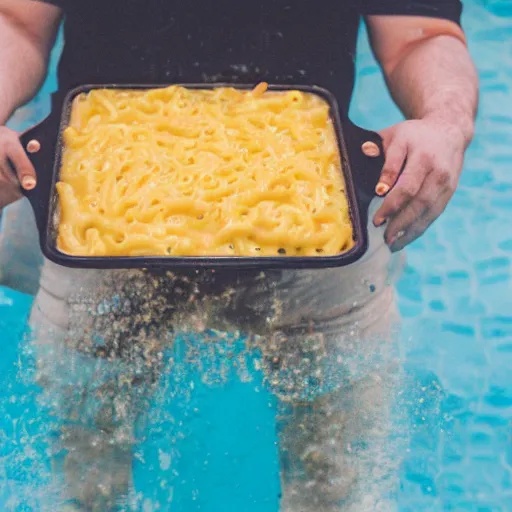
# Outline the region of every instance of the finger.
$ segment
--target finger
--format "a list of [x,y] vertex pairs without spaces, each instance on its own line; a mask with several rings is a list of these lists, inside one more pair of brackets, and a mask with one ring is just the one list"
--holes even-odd
[[17,177],[5,159],[4,162],[0,162],[0,210],[14,201],[22,197],[22,195]]
[[402,170],[407,154],[407,145],[399,138],[394,138],[388,145],[385,155],[385,161],[379,181],[376,187],[376,194],[380,196],[385,196],[395,184]]
[[411,228],[417,220],[423,217],[428,210],[427,201],[418,197],[413,200],[390,221],[385,232],[384,236],[386,243],[391,247],[398,239],[411,232]]
[[[455,190],[450,177],[451,173],[436,166],[432,172],[428,173],[423,182],[420,189],[407,204],[404,208],[391,218],[386,230],[385,237],[387,242],[392,245],[396,238],[400,238],[401,233],[410,231],[410,226],[414,224],[416,220],[424,217],[438,202],[440,197],[443,198],[448,194],[448,200]],[[412,194],[415,189],[411,189]]]
[[382,225],[385,221],[395,215],[407,205],[418,193],[422,186],[425,179],[432,169],[431,168],[430,160],[423,157],[419,151],[408,154],[406,164],[395,185],[382,204],[374,216],[374,224],[378,226]]
[[382,139],[382,141],[383,147],[385,152],[387,152],[388,148],[392,141],[396,130],[396,125],[395,125],[382,130],[378,132]]
[[444,211],[452,195],[451,191],[444,191],[430,208],[425,211],[423,215],[414,220],[406,229],[398,232],[400,236],[396,237],[390,246],[391,252],[396,252],[401,250],[409,244],[420,237],[429,227]]
[[6,152],[9,159],[15,168],[19,181],[24,189],[31,190],[36,186],[37,181],[35,169],[20,143],[16,140],[9,144]]
[[4,182],[4,183],[8,183],[17,187],[19,187],[19,182],[17,177],[12,167],[6,158],[0,162],[0,180]]
[[[389,221],[385,234],[386,243],[392,245],[396,238],[401,238],[400,234],[409,232],[411,225],[418,219],[423,217],[426,213],[435,203],[440,193],[444,193],[444,189],[440,191],[438,187],[435,187],[435,180],[431,172],[423,182],[420,188],[409,202],[393,217]],[[410,189],[411,195],[414,191],[414,185]]]
[[[396,126],[393,126],[380,131],[378,133],[380,136],[382,143],[382,147],[385,154],[394,134]],[[381,152],[378,144],[371,141],[367,141],[362,144],[362,150],[365,155],[371,157],[375,157],[380,156]]]

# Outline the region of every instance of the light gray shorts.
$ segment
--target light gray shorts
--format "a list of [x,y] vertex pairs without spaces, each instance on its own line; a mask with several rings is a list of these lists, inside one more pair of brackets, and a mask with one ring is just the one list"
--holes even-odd
[[[249,336],[248,341],[263,352],[275,378],[283,386],[291,387],[288,373],[295,372],[293,396],[301,395],[304,391],[297,383],[305,373],[317,371],[317,365],[323,368],[321,381],[326,383],[340,378],[339,366],[353,379],[370,370],[369,365],[376,365],[389,345],[381,340],[391,339],[390,332],[397,321],[394,286],[403,258],[392,254],[384,243],[381,230],[370,226],[370,249],[362,260],[348,267],[330,269],[269,271],[230,271],[154,272],[134,270],[79,270],[60,267],[48,261],[44,263],[40,285],[31,316],[31,326],[41,346],[60,344],[93,357],[110,358],[129,358],[142,353],[147,357],[159,353],[178,333],[189,332],[217,336],[221,333],[238,333]],[[336,366],[336,373],[325,370],[326,366]]]

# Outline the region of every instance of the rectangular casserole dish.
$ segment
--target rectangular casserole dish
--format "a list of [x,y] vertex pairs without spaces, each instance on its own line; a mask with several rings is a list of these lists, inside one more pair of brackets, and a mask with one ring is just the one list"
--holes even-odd
[[[328,103],[331,117],[337,137],[354,237],[354,246],[347,251],[334,256],[264,256],[260,257],[244,256],[191,257],[171,256],[127,256],[89,257],[68,255],[58,250],[56,241],[59,223],[59,202],[55,186],[59,179],[63,149],[62,134],[69,123],[73,99],[78,95],[96,89],[120,89],[143,90],[161,88],[169,85],[115,84],[81,86],[70,91],[63,97],[60,93],[53,97],[51,114],[41,123],[23,134],[21,141],[37,171],[38,185],[33,191],[24,191],[34,210],[40,237],[40,243],[43,254],[50,260],[62,266],[78,268],[204,268],[249,269],[320,268],[345,266],[360,259],[368,249],[368,210],[383,164],[382,142],[379,135],[356,126],[347,119],[342,119],[334,96],[327,90],[313,86],[268,85],[270,91],[296,90],[318,96]],[[212,89],[220,87],[229,87],[246,90],[252,89],[254,85],[224,84],[173,84],[190,89]],[[374,156],[365,156],[361,147],[366,143],[373,143],[376,150]]]

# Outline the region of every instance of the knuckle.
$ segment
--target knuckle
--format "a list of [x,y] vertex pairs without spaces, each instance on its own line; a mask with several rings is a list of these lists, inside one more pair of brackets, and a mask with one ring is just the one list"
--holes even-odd
[[418,210],[419,209],[421,213],[428,209],[433,205],[434,201],[433,199],[427,196],[421,196],[421,195],[417,197],[418,206]]
[[392,176],[393,176],[399,173],[401,168],[402,163],[403,162],[396,158],[391,160],[390,160],[387,164],[384,170],[384,172]]
[[396,125],[395,136],[395,140],[404,140],[409,132],[409,123],[410,122],[406,121],[400,123]]
[[384,168],[381,175],[381,179],[386,182],[391,182],[392,184],[396,178],[397,173],[393,169],[388,166],[389,167]]
[[8,136],[4,139],[3,143],[3,147],[6,152],[8,152],[12,150],[14,146],[13,139]]
[[4,149],[7,151],[11,151],[17,148],[17,147],[20,143],[19,140],[14,133],[10,131],[10,132],[5,135],[3,141],[4,139]]
[[387,202],[386,209],[389,213],[394,213],[398,211],[400,207],[401,203],[401,202],[399,198],[393,198],[389,197]]
[[411,200],[413,197],[413,193],[408,189],[402,189],[400,192],[400,197],[403,202],[407,202]]
[[393,181],[395,181],[400,173],[402,169],[403,163],[404,158],[394,157],[390,157],[386,162],[382,171],[382,175],[387,177]]
[[440,186],[449,186],[451,181],[450,177],[451,179],[450,173],[448,169],[444,167],[438,167],[435,172],[435,176],[436,184]]
[[423,149],[418,152],[418,159],[419,163],[423,166],[427,166],[431,163],[432,157],[430,153],[427,150]]
[[400,191],[400,193],[401,197],[407,200],[411,199],[415,196],[417,191],[415,185],[412,183],[407,183],[405,184],[404,184]]
[[417,198],[418,202],[423,205],[429,205],[434,203],[438,194],[433,190],[423,190],[418,194]]

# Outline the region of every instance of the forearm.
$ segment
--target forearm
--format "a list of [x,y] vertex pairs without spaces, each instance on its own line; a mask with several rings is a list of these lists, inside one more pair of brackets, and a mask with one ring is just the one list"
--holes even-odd
[[472,140],[474,123],[478,100],[478,81],[477,74],[466,47],[463,42],[454,37],[442,35],[421,42],[405,55],[390,69],[384,68],[388,84],[392,95],[397,104],[408,118],[413,119],[435,118],[458,131],[462,136],[466,145]]
[[36,43],[32,38],[28,37],[21,28],[8,17],[0,12],[0,125],[4,125],[16,109],[26,103],[35,95],[46,75],[48,59],[48,51]]

